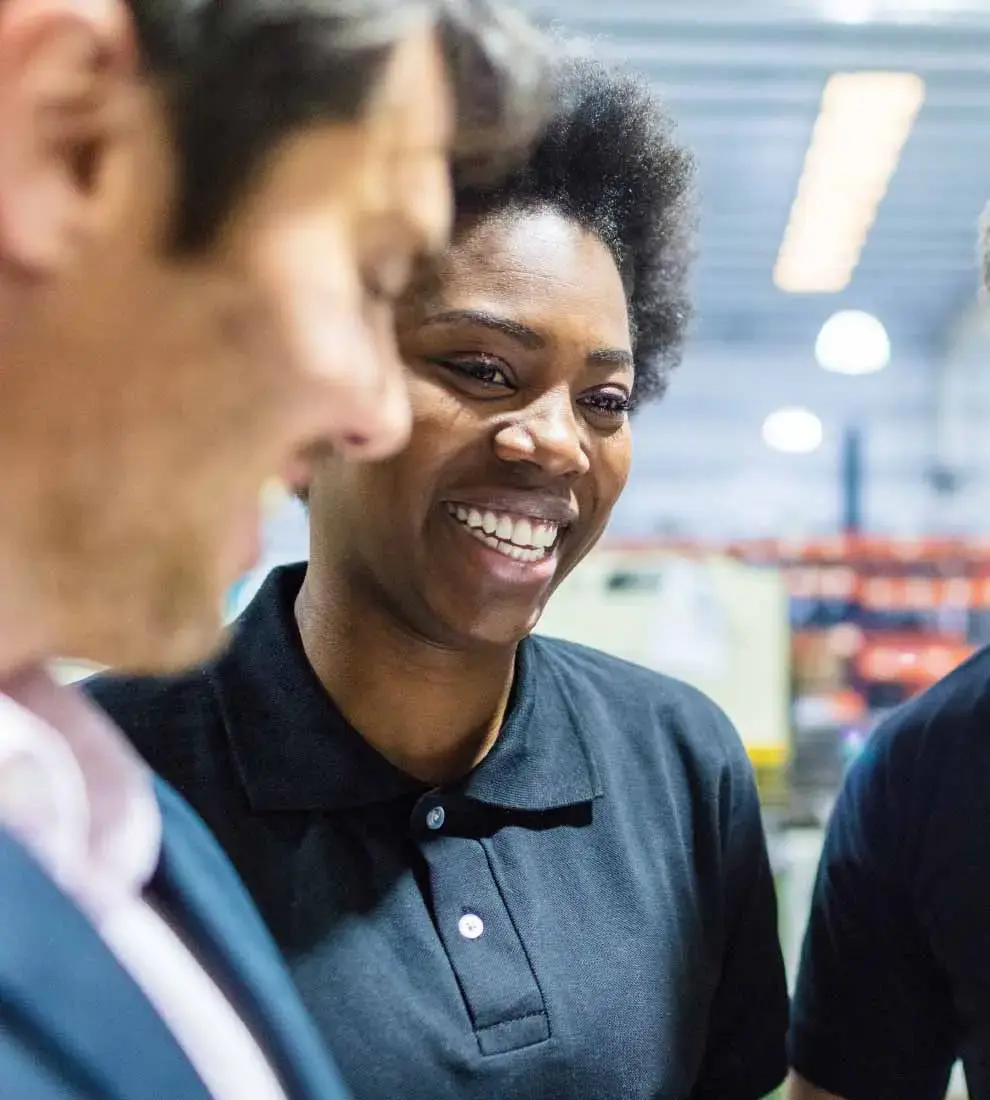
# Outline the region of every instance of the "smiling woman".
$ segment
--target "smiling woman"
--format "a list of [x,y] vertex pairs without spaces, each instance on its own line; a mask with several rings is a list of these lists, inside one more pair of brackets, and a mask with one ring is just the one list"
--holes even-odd
[[320,462],[310,489],[311,560],[273,574],[240,621],[230,652],[200,675],[164,682],[102,681],[92,691],[206,817],[238,866],[285,952],[304,998],[344,1068],[357,1100],[532,1097],[541,1100],[758,1100],[783,1078],[786,999],[771,880],[752,775],[737,735],[713,704],[683,685],[591,650],[531,636],[548,597],[599,538],[629,473],[635,405],[662,393],[684,337],[690,208],[690,163],[647,87],[583,61],[566,69],[556,115],[544,140],[516,173],[495,189],[458,184],[454,242],[399,309],[399,345],[409,373],[414,428],[406,451],[380,463],[356,466],[329,455]]
[[[533,628],[551,591],[599,538],[627,476],[632,449],[628,417],[635,385],[629,313],[621,276],[610,251],[595,234],[548,204],[543,208],[507,208],[466,223],[441,264],[430,293],[409,304],[400,322],[400,349],[409,367],[416,431],[402,459],[360,469],[329,461],[311,488],[314,579],[331,559],[335,575],[355,549],[387,597],[394,626],[406,634],[459,650],[484,645],[514,645]],[[341,515],[349,520],[347,547],[339,539]],[[305,586],[302,605],[319,598],[312,583]],[[442,748],[434,739],[425,749],[431,755]]]

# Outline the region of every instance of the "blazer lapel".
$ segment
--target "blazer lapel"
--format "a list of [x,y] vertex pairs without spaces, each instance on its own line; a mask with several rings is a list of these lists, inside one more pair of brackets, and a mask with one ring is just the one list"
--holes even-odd
[[192,935],[198,957],[229,996],[279,1074],[289,1096],[296,1100],[346,1100],[347,1094],[326,1049],[303,1005],[273,940],[231,864],[203,823],[169,786],[159,780],[157,788],[163,821],[162,856],[152,886],[155,898]]
[[14,1012],[39,1032],[93,1084],[94,1092],[108,1100],[209,1100],[208,1093],[162,1020],[80,910],[66,897],[14,837],[0,830],[0,1012]]

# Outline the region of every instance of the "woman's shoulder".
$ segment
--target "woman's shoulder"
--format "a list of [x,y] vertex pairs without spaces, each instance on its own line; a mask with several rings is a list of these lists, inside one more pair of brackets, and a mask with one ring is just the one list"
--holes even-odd
[[121,726],[127,729],[180,723],[193,717],[200,718],[204,707],[208,706],[211,694],[206,668],[201,668],[179,674],[166,676],[145,676],[104,673],[89,678],[80,685],[85,694]]
[[582,644],[541,636],[533,636],[534,650],[543,673],[552,675],[577,715],[597,714],[598,730],[609,729],[623,741],[647,739],[659,749],[672,748],[680,755],[692,757],[696,764],[709,766],[721,772],[727,765],[749,767],[748,755],[734,726],[721,708],[703,692],[681,680]]
[[153,768],[180,789],[186,788],[188,775],[195,762],[204,758],[203,745],[214,743],[217,737],[218,713],[206,668],[201,668],[180,674],[165,676],[141,676],[114,674],[98,675],[84,682],[81,687],[90,700],[103,710]]

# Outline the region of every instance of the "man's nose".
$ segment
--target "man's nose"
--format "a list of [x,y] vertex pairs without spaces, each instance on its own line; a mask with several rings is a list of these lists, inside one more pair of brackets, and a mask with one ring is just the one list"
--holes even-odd
[[356,350],[347,390],[338,395],[337,422],[333,439],[335,451],[343,457],[355,461],[381,459],[398,451],[408,443],[412,422],[406,373],[398,353],[394,328],[394,310],[382,308],[363,333],[363,348]]

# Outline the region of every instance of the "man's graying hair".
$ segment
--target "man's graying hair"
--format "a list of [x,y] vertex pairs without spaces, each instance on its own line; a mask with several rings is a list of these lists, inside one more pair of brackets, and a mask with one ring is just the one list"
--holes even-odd
[[458,123],[455,157],[466,167],[486,175],[502,171],[527,147],[542,125],[550,102],[550,76],[542,38],[523,19],[492,0],[128,0],[148,75],[160,83],[168,103],[180,166],[180,191],[172,243],[182,251],[207,245],[266,156],[294,129],[320,121],[354,121],[365,108],[394,46],[418,26],[435,24],[455,93]]

